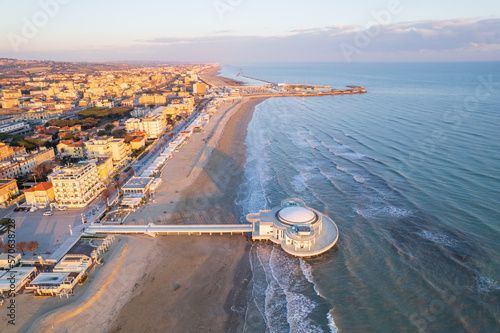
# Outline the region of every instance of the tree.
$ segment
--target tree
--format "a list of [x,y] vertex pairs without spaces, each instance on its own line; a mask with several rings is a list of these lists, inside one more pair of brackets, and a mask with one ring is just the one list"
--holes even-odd
[[65,134],[63,138],[65,140],[73,139],[73,134],[70,132],[69,132]]
[[103,130],[101,130],[97,132],[98,136],[103,136],[107,134],[107,132]]
[[109,198],[111,193],[110,193],[109,189],[104,189],[102,193],[102,197],[104,201],[105,199]]
[[26,242],[22,241],[24,242],[19,242],[17,243],[15,248],[17,251],[21,251],[23,255],[25,255],[24,250],[25,250],[27,245]]
[[118,130],[114,130],[111,134],[114,138],[124,138],[128,135],[127,134],[126,130],[122,129],[116,129]]
[[51,164],[43,163],[41,163],[32,168],[32,171],[39,181],[43,181],[46,180],[47,176],[51,170],[52,166]]
[[31,252],[32,252],[33,256],[34,255],[36,254],[34,253],[37,248],[38,250],[39,245],[38,241],[34,240],[36,241],[30,241],[27,245],[27,250]]
[[105,126],[105,130],[106,132],[110,132],[116,127],[112,124],[108,124]]

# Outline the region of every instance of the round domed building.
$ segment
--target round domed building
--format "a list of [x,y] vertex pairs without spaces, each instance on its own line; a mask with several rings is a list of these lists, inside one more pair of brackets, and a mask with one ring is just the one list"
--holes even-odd
[[311,208],[306,206],[302,200],[294,198],[290,198],[282,201],[281,205],[269,210],[262,210],[257,213],[252,213],[247,215],[247,221],[253,224],[252,238],[255,240],[270,240],[275,243],[280,244],[284,251],[295,256],[312,256],[320,254],[328,250],[336,244],[339,235],[337,226],[329,217]]

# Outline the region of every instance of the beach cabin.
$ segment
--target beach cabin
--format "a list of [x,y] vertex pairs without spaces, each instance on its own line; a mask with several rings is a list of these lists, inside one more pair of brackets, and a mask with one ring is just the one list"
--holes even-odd
[[52,295],[67,294],[71,293],[75,285],[80,281],[84,274],[83,272],[79,273],[75,272],[51,272],[49,273],[41,273],[32,281],[26,287],[27,290],[33,290],[36,294],[41,295]]
[[0,293],[9,294],[13,291],[13,292],[17,293],[32,279],[36,276],[37,270],[35,267],[15,267],[9,270],[0,270]]
[[9,268],[17,265],[20,261],[22,257],[20,253],[15,253],[11,254],[7,253],[1,253],[0,256],[0,270]]

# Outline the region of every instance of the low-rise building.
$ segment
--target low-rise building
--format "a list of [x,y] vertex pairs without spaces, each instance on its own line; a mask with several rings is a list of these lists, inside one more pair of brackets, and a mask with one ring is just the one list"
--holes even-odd
[[66,152],[64,155],[70,156],[74,158],[86,158],[87,156],[87,150],[86,146],[82,140],[81,140],[74,142],[67,146],[66,148]]
[[14,195],[18,194],[19,192],[16,180],[12,179],[0,179],[0,205],[5,205],[6,202]]
[[30,131],[30,126],[24,121],[20,121],[18,122],[13,122],[4,124],[0,124],[0,133],[7,133],[14,134],[25,133]]
[[77,283],[80,281],[83,276],[83,273],[69,272],[43,272],[30,282],[26,289],[34,290],[36,295],[48,295],[69,294]]
[[166,103],[166,99],[163,95],[153,94],[143,94],[139,99],[139,104],[145,105],[158,104],[164,104]]
[[53,269],[53,272],[68,272],[85,273],[92,263],[92,259],[86,255],[82,254],[66,254]]
[[138,207],[142,203],[144,203],[146,199],[150,196],[151,192],[151,185],[154,179],[153,177],[132,177],[121,189],[124,196],[121,203],[122,206],[134,207]]
[[27,153],[23,150],[26,153],[19,155],[14,151],[15,156],[10,158],[10,160],[6,161],[0,162],[0,178],[12,178],[23,177],[31,173],[34,167],[42,163],[47,162],[53,160],[55,156],[53,148],[42,147],[34,151]]
[[150,195],[150,186],[154,179],[153,177],[132,177],[127,183],[123,185],[121,189],[123,193],[124,197],[135,197],[148,198]]
[[97,167],[95,163],[87,162],[85,161],[76,163],[72,166],[56,169],[53,173],[48,176],[54,187],[55,198],[58,204],[65,205],[69,207],[85,207],[93,200],[105,189],[99,177]]
[[3,293],[7,294],[13,291],[15,293],[19,292],[32,278],[36,276],[37,270],[35,267],[15,267],[9,270],[0,271],[0,294]]
[[140,149],[140,148],[144,147],[146,142],[146,138],[143,136],[135,136],[130,142],[130,146],[132,150]]
[[26,176],[32,172],[33,168],[37,166],[37,161],[30,159],[24,159],[22,160],[15,160],[17,161],[12,160],[0,162],[0,178],[17,178]]
[[6,144],[2,142],[0,142],[0,161],[9,158],[11,155],[11,150],[9,149],[10,147]]
[[7,252],[5,253],[0,253],[0,270],[8,269],[13,266],[15,266],[19,263],[22,258],[21,253],[13,253],[11,254]]
[[48,204],[56,199],[55,198],[54,189],[51,182],[42,182],[24,191],[25,196],[27,204],[33,205],[42,204]]

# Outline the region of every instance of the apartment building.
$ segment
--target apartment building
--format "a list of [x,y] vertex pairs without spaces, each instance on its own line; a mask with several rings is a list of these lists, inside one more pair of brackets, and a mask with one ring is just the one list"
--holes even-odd
[[162,114],[158,115],[147,116],[141,119],[133,118],[128,119],[125,123],[126,129],[127,132],[142,131],[146,132],[147,138],[150,139],[154,139],[159,137],[165,132],[167,123],[166,120],[166,116]]
[[102,136],[85,142],[86,147],[90,158],[106,157],[111,157],[114,165],[119,165],[124,163],[130,153],[130,148],[125,144],[124,139],[120,138],[114,138],[111,136]]
[[48,176],[54,188],[54,192],[57,203],[70,207],[85,207],[101,193],[105,188],[98,175],[98,170],[95,163],[84,161],[83,162],[79,162],[71,166],[58,169]]
[[22,147],[12,147],[2,142],[0,142],[0,161],[6,160],[15,157],[19,156],[26,155],[26,148]]
[[166,102],[166,98],[162,95],[154,94],[148,95],[150,94],[143,94],[139,99],[139,104],[143,105],[160,104],[165,104]]
[[15,157],[10,160],[6,161],[0,162],[0,178],[14,178],[26,176],[32,172],[33,168],[42,163],[53,160],[55,156],[53,148],[41,147],[36,151]]
[[25,133],[30,131],[30,126],[25,121],[21,121],[19,122],[15,122],[3,124],[0,125],[0,133],[11,133],[9,134]]
[[197,84],[193,84],[193,94],[198,95],[205,95],[206,93],[206,84],[202,83],[195,83]]

